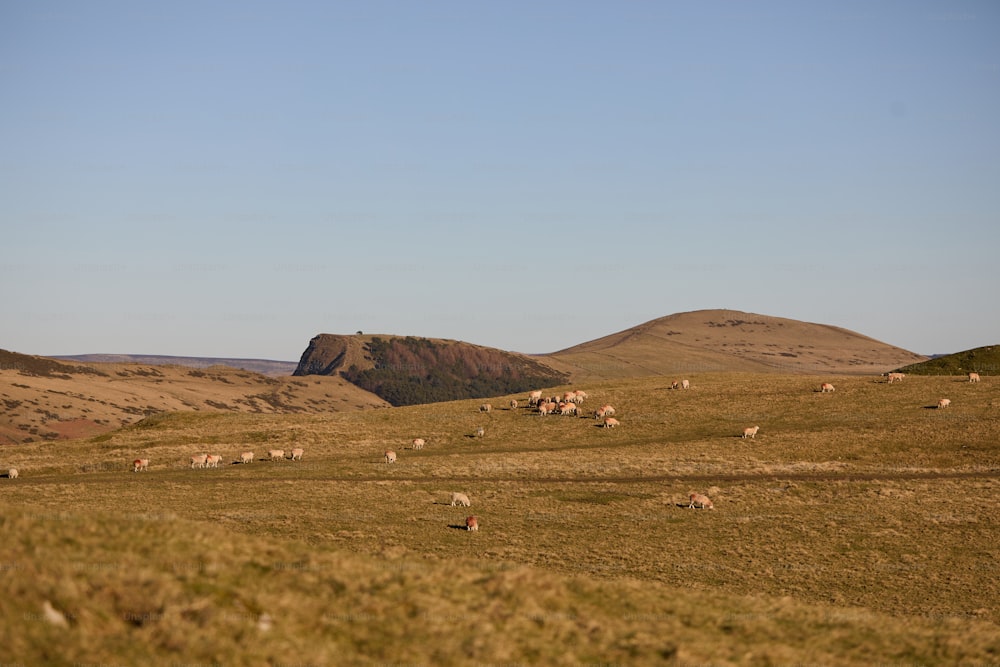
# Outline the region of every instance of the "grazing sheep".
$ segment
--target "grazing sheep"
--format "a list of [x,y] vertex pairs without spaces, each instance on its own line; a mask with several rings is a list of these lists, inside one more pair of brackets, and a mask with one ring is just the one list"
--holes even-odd
[[825,382],[821,384],[820,389],[821,393],[835,392],[835,386],[830,383]]
[[466,520],[466,529],[469,531],[478,531],[479,527],[478,522],[478,518],[475,516],[468,516]]
[[134,472],[147,471],[148,467],[149,461],[148,459],[137,459],[133,461],[134,468]]
[[895,372],[889,372],[888,375],[888,383],[890,384],[896,381],[901,381],[907,376],[903,373]]
[[620,423],[618,420],[612,417],[605,417],[603,421],[603,428],[612,428],[617,427]]
[[514,399],[513,399],[509,401],[509,406],[512,411],[515,411],[518,407],[518,401]]
[[536,390],[529,393],[528,402],[528,407],[533,407],[537,405],[541,400],[542,394],[542,390]]
[[222,455],[207,455],[206,460],[206,467],[214,468],[218,468],[218,467],[222,460]]
[[204,454],[196,455],[191,457],[191,468],[205,468],[207,463],[208,455]]
[[384,454],[384,459],[387,464],[395,463],[397,459],[395,452],[391,450],[387,450]]
[[551,413],[557,409],[557,404],[550,401],[549,401],[538,404],[538,411],[541,416],[547,415]]
[[426,444],[424,438],[416,438],[412,440],[412,449],[414,450],[423,449]]
[[246,464],[253,462],[254,458],[254,453],[250,451],[246,451],[241,453],[241,463]]
[[475,437],[480,438],[484,437],[485,433],[485,428],[481,426],[476,429],[475,433]]
[[951,403],[950,399],[946,398],[940,398],[937,404],[937,408],[940,409],[949,407]]
[[690,503],[689,504],[689,508],[714,509],[714,504],[707,496],[699,493],[692,492],[689,496]]
[[615,410],[610,404],[606,404],[594,411],[595,419],[601,419],[615,414]]
[[8,478],[11,479],[17,479],[19,476],[19,472],[17,468],[11,468],[9,469],[8,474]]
[[755,439],[755,436],[759,430],[760,426],[755,426],[751,427],[748,427],[744,429],[742,438],[746,439],[747,438]]
[[291,460],[301,460],[304,453],[304,449],[300,448],[295,448],[291,450]]
[[976,372],[968,372],[968,381],[971,383],[976,383],[980,382],[980,375]]
[[480,412],[488,413],[492,411],[492,405],[488,403],[484,404],[483,404],[479,407]]
[[574,394],[573,402],[580,406],[588,396],[586,392],[581,390],[576,390]]
[[577,404],[571,402],[562,404],[559,408],[561,415],[576,415],[578,408]]
[[451,506],[460,505],[464,507],[469,507],[471,504],[467,494],[455,492],[451,494]]
[[273,461],[278,460],[284,459],[284,449],[273,449],[268,451],[268,455],[269,459]]

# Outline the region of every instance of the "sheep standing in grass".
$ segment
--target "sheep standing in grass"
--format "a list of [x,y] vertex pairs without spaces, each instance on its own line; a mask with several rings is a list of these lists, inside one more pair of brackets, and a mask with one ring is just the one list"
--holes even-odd
[[295,448],[291,450],[291,460],[301,460],[304,453],[304,449],[300,448]]
[[425,444],[425,441],[422,437],[413,439],[411,444],[413,450],[419,450],[424,448]]
[[578,411],[578,407],[576,403],[571,402],[569,403],[565,403],[560,406],[559,409],[561,415],[571,415],[575,416]]
[[196,455],[191,457],[191,468],[205,468],[207,463],[208,455],[204,454]]
[[451,494],[451,506],[459,505],[465,507],[469,507],[471,504],[467,494],[455,492]]
[[537,405],[541,400],[542,394],[542,390],[536,390],[529,393],[528,402],[528,407],[533,407]]
[[968,381],[971,383],[976,383],[980,382],[980,375],[976,372],[968,372]]
[[214,468],[218,468],[222,460],[222,455],[207,455],[206,460],[206,467]]
[[250,451],[246,451],[241,453],[241,463],[246,464],[253,462],[254,458],[254,453]]
[[268,451],[268,456],[271,461],[274,461],[284,459],[284,449],[273,449]]
[[613,416],[615,413],[615,408],[608,404],[606,404],[595,410],[594,415],[596,419],[602,419],[606,417]]
[[950,399],[946,398],[941,398],[937,403],[937,408],[940,409],[949,407],[951,403]]
[[888,375],[888,383],[891,384],[894,382],[899,381],[901,382],[905,377],[905,373],[895,372],[889,372]]
[[478,522],[478,518],[475,516],[468,516],[466,520],[466,527],[467,531],[478,531],[479,527]]
[[490,413],[492,410],[492,405],[488,403],[485,403],[480,406],[479,411],[485,413]]
[[820,389],[821,393],[835,392],[835,388],[833,384],[825,382],[821,384]]
[[603,428],[614,428],[620,425],[620,422],[616,419],[612,417],[605,417],[603,421]]
[[754,439],[760,427],[758,426],[754,426],[752,427],[748,427],[744,429],[742,437],[745,439],[747,438]]
[[149,463],[149,459],[137,459],[133,461],[134,468],[134,472],[147,471]]
[[518,401],[514,399],[510,399],[509,406],[512,411],[515,411],[518,407]]
[[689,508],[714,509],[714,504],[707,496],[699,493],[691,492],[689,496],[690,503],[689,504]]
[[8,474],[8,478],[11,479],[17,479],[19,476],[19,472],[17,468],[11,468],[9,469]]
[[538,411],[541,416],[547,415],[553,412],[557,408],[557,404],[553,402],[546,401],[538,404]]
[[387,450],[384,454],[385,463],[390,464],[395,463],[397,459],[395,452],[391,450]]
[[475,433],[475,437],[480,438],[484,437],[485,433],[485,428],[481,426],[476,429]]

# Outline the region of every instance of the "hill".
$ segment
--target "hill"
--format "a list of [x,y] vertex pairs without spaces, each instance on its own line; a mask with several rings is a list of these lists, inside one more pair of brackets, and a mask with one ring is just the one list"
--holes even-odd
[[730,310],[701,310],[676,314],[653,320],[629,329],[541,357],[542,361],[571,374],[574,380],[730,371],[786,373],[881,374],[902,364],[923,361],[925,357],[840,327]]
[[947,355],[938,356],[922,362],[901,367],[895,370],[908,374],[919,375],[949,375],[953,376],[966,375],[970,372],[976,372],[983,376],[996,375],[1000,367],[1000,345],[986,346]]
[[338,375],[367,391],[372,392],[395,406],[430,403],[467,398],[482,398],[524,391],[564,383],[568,377],[535,359],[514,353],[452,340],[393,336],[320,334],[311,340],[299,363],[294,376],[319,375]]
[[217,366],[201,369],[179,366],[118,363],[64,363],[56,360],[0,350],[0,444],[8,444],[81,437],[109,431],[156,413],[175,411],[210,411],[263,413],[330,412],[389,406],[386,402],[340,378],[315,378],[271,377],[226,366]]
[[264,375],[278,377],[291,375],[297,366],[296,362],[259,359],[201,357],[191,357],[160,355],[121,354],[84,354],[80,355],[54,356],[48,358],[60,361],[71,361],[108,364],[117,363],[153,365],[172,365],[196,368],[207,368],[215,366],[225,366],[250,371]]

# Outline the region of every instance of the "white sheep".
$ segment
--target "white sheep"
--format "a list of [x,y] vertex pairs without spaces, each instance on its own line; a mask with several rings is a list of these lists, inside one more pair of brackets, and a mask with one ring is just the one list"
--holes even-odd
[[207,463],[208,455],[204,454],[197,455],[191,456],[191,468],[205,468]]
[[889,372],[888,375],[888,383],[890,384],[897,381],[901,381],[907,376],[903,373],[897,372]]
[[484,427],[480,426],[476,429],[475,433],[475,437],[480,438],[484,437],[485,433],[485,431]]
[[250,451],[246,451],[241,453],[241,462],[244,464],[252,463],[254,459],[254,453]]
[[707,496],[699,493],[692,492],[689,496],[690,503],[689,504],[689,508],[714,509],[714,504]]
[[515,411],[518,407],[518,401],[515,399],[511,399],[509,403],[509,406],[512,411]]
[[304,453],[304,449],[300,448],[295,448],[291,450],[291,460],[301,460]]
[[143,458],[141,459],[137,459],[133,461],[134,468],[134,472],[147,471],[149,463],[148,459]]
[[397,459],[395,451],[389,450],[385,450],[384,457],[385,463],[390,464],[395,463]]
[[471,504],[467,494],[456,492],[451,493],[451,506],[460,505],[464,507],[469,507]]
[[542,394],[542,390],[536,390],[529,393],[528,402],[528,407],[533,407],[538,404],[541,400]]
[[480,409],[479,407],[480,412],[489,413],[492,411],[492,405],[488,403],[487,403],[480,405]]
[[8,478],[11,479],[17,479],[19,476],[19,472],[17,468],[11,468],[9,469],[8,474]]
[[976,383],[980,382],[980,375],[976,372],[968,372],[968,381],[971,383]]
[[412,449],[415,450],[423,449],[426,444],[424,438],[416,438],[412,440]]
[[605,417],[603,421],[603,428],[613,428],[619,426],[620,422],[616,419],[612,417]]
[[937,404],[937,408],[940,409],[949,407],[951,403],[950,399],[946,398],[939,399]]
[[742,438],[743,437],[744,439],[749,438],[754,439],[760,427],[758,426],[754,426],[752,427],[748,427],[744,429]]
[[206,460],[206,467],[213,468],[218,468],[222,460],[222,455],[207,455]]
[[826,382],[821,384],[820,389],[821,393],[835,392],[835,388],[833,384]]
[[268,455],[269,459],[273,461],[281,459],[284,459],[284,449],[273,449],[268,451]]

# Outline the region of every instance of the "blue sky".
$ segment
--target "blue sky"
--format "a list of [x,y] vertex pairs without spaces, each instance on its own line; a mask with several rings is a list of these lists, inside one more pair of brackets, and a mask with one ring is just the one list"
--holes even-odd
[[993,2],[474,2],[42,2],[0,1],[0,306],[0,348],[45,355],[103,352],[297,359],[315,333],[374,332],[452,338],[524,352],[551,352],[675,312],[725,307],[842,326],[917,352],[940,353],[1000,342],[1000,39],[1000,5]]

